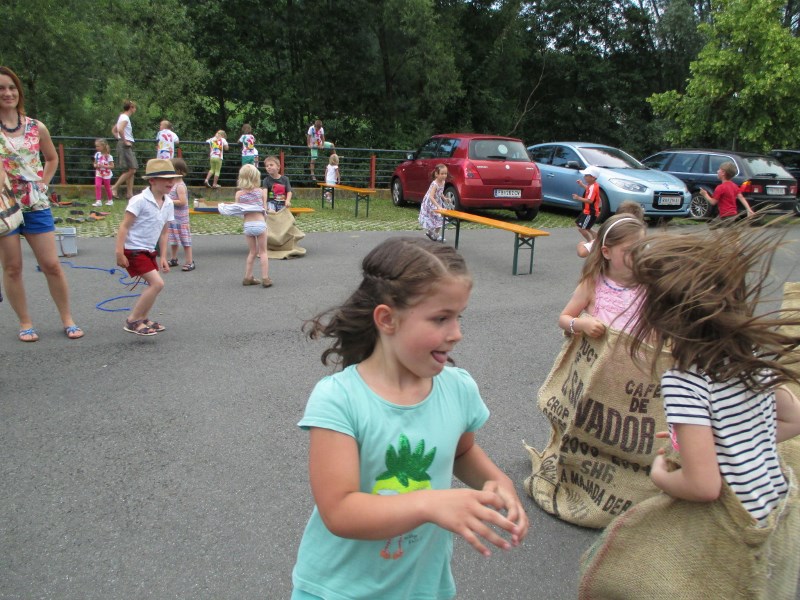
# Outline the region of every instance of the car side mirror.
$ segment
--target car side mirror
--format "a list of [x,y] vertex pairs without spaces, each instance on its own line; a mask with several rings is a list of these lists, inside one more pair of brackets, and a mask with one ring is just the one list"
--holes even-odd
[[580,164],[576,161],[568,161],[565,166],[567,168],[575,169],[576,170],[580,170],[581,168]]

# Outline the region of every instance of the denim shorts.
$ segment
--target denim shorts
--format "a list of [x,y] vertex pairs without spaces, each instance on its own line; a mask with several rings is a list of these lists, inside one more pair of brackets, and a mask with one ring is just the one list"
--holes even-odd
[[19,234],[40,234],[55,231],[55,226],[51,210],[48,208],[41,210],[23,212],[24,223],[12,233]]

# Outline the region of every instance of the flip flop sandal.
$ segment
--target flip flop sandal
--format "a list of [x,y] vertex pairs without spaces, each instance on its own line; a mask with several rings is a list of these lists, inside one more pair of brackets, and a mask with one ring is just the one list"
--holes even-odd
[[155,332],[159,333],[165,331],[166,327],[156,322],[149,320],[148,319],[145,323],[147,327],[148,327],[154,330]]
[[[35,342],[39,340],[38,331],[34,328],[27,328],[19,331],[18,338],[20,341],[28,343]],[[24,339],[24,336],[32,338],[33,339]]]
[[171,259],[167,262],[170,267],[174,267],[178,266],[178,259]]
[[185,264],[182,266],[181,270],[185,272],[192,271],[196,269],[195,264],[196,263],[192,262],[191,263]]
[[147,336],[156,335],[158,332],[154,329],[148,326],[144,320],[130,321],[126,319],[125,323],[124,330],[131,333],[142,336]]
[[82,338],[85,335],[81,328],[76,325],[72,325],[64,328],[65,335],[70,339],[74,340]]

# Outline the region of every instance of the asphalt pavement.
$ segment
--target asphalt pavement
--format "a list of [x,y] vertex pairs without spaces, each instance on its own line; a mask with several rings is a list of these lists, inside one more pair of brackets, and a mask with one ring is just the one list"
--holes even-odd
[[[313,385],[331,369],[320,364],[323,343],[307,341],[300,332],[303,320],[343,300],[360,280],[359,262],[372,247],[395,232],[308,233],[304,258],[269,263],[273,288],[241,286],[246,248],[242,235],[194,236],[196,271],[171,271],[151,317],[168,327],[158,336],[140,337],[122,331],[125,312],[107,312],[132,306],[115,266],[112,238],[78,239],[78,255],[65,261],[75,319],[87,334],[81,341],[68,341],[29,249],[25,251],[25,283],[40,342],[27,344],[16,341],[17,321],[7,301],[0,304],[0,412],[2,487],[0,491],[0,599],[289,598],[296,550],[313,503],[307,479],[307,435],[296,426]],[[599,532],[566,524],[539,510],[521,489],[531,467],[522,440],[541,449],[547,443],[550,427],[536,407],[536,396],[564,340],[555,322],[577,281],[581,262],[575,255],[578,233],[564,228],[537,240],[533,275],[511,275],[513,240],[508,231],[462,230],[460,248],[474,274],[474,291],[463,319],[464,339],[455,351],[456,362],[474,376],[492,415],[477,439],[499,466],[515,480],[532,526],[523,547],[483,558],[460,539],[456,541],[454,571],[460,599],[574,599],[580,557]],[[800,280],[796,249],[781,254],[774,266],[777,280]],[[794,226],[788,237],[800,240],[800,228]]]

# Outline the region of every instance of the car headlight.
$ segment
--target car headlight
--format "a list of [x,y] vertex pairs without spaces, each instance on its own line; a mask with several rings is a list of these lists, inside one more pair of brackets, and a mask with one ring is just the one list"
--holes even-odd
[[624,179],[610,178],[609,182],[618,187],[628,191],[640,193],[646,192],[648,188],[644,185],[628,180]]

